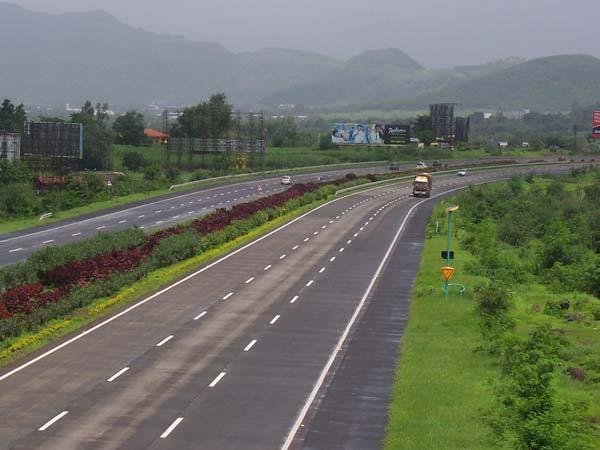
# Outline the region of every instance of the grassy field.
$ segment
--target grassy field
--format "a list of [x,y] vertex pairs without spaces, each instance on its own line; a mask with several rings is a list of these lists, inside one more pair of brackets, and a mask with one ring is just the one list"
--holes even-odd
[[[493,156],[482,149],[464,150],[454,150],[454,151],[430,148],[418,151],[413,145],[400,148],[382,147],[351,147],[347,146],[339,149],[319,150],[311,147],[267,148],[263,162],[254,169],[259,170],[268,170],[311,166],[358,162],[381,161],[417,161],[421,159],[439,159],[443,160],[479,158]],[[161,164],[165,162],[165,155],[163,146],[156,145],[145,147],[132,147],[116,145],[113,151],[114,166],[116,170],[122,170],[122,163],[123,157],[127,152],[134,151],[142,154],[149,163]],[[502,152],[500,156],[507,157],[537,157],[552,154],[544,150],[538,151],[519,149],[509,149]],[[206,156],[205,162],[208,168],[212,166],[215,156]],[[194,166],[199,165],[201,161],[200,156],[196,155],[193,161]],[[190,175],[185,170],[182,176]],[[185,157],[182,162],[187,163]],[[175,157],[171,160],[175,162]]]
[[[389,421],[385,441],[385,449],[502,449],[504,444],[495,439],[484,418],[494,405],[494,390],[501,378],[498,357],[483,351],[476,351],[482,340],[472,292],[474,287],[485,282],[486,278],[469,275],[464,266],[473,258],[462,246],[457,238],[453,242],[457,257],[453,264],[457,270],[455,281],[467,287],[466,295],[462,298],[454,296],[447,301],[443,299],[441,288],[442,282],[439,270],[442,264],[439,254],[447,246],[444,235],[427,239],[414,289],[409,322],[404,336],[393,389]],[[585,411],[594,448],[600,448],[600,390],[595,379],[599,373],[589,372],[585,383],[575,380],[566,374],[566,367],[583,367],[586,358],[600,356],[600,322],[592,320],[569,321],[543,313],[544,304],[549,300],[557,301],[567,299],[573,304],[584,304],[595,301],[593,296],[579,292],[555,292],[545,285],[534,282],[512,287],[514,306],[511,316],[516,320],[515,334],[524,337],[535,327],[547,324],[569,342],[562,356],[564,368],[554,376],[553,385],[559,399],[566,399],[572,402],[583,401],[588,405]]]

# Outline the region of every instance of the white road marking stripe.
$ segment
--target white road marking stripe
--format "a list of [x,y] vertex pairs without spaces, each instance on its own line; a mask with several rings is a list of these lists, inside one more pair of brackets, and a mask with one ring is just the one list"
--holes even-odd
[[299,246],[297,245],[293,247],[292,250],[295,250],[299,248]]
[[183,419],[182,417],[178,417],[160,436],[160,438],[164,439],[168,437],[175,428],[180,424]]
[[[307,398],[305,403],[280,450],[289,450],[292,443],[309,410],[326,378],[331,367],[348,336],[350,331],[361,311],[367,298],[380,275],[383,268],[405,227],[408,220],[414,210],[423,203],[430,199],[426,199],[415,204],[408,212],[405,217],[381,262],[371,280],[369,285],[366,290],[338,342],[332,352],[317,381],[314,386],[312,391]],[[458,188],[444,193],[432,196],[431,199],[438,197],[449,192],[453,192],[462,189]]]
[[327,225],[323,225],[322,228],[322,229],[326,229],[327,227]]
[[98,227],[95,229],[100,230],[106,228],[106,226],[103,225],[103,226]]
[[353,236],[356,238],[357,237],[359,233],[355,233]]
[[9,253],[12,253],[17,252],[21,250],[23,250],[23,248],[18,248],[10,250],[9,249]]
[[169,341],[175,336],[171,335],[161,341],[155,346],[160,347],[162,346]]
[[[46,358],[88,335],[105,326],[167,292],[197,276],[202,273],[257,244],[308,216],[347,197],[341,197],[338,199],[334,199],[315,208],[290,221],[276,229],[205,266],[200,269],[160,290],[114,315],[54,347],[21,365],[1,375],[0,376],[0,382],[30,366]],[[458,188],[444,193],[460,190],[463,188]],[[438,194],[432,198],[437,197],[442,194]],[[350,196],[359,194],[349,194]]]
[[340,218],[339,214],[337,217],[336,215],[336,219],[339,219]]
[[308,237],[304,239],[303,242],[307,242],[310,238],[309,239]]
[[306,287],[310,287],[314,282],[314,280],[310,280],[310,281],[306,283]]
[[203,312],[196,316],[193,320],[198,320],[207,314],[207,311],[203,311]]
[[319,234],[319,231],[315,231],[313,234],[314,236],[315,234],[315,236]]
[[273,325],[274,324],[279,320],[280,316],[281,315],[277,315],[270,321],[270,325]]
[[323,273],[326,269],[327,268],[323,267],[319,270],[319,273]]
[[210,388],[215,387],[226,374],[226,372],[221,372],[209,385]]
[[72,237],[78,236],[82,234],[81,232],[79,232],[72,234]]
[[300,297],[296,295],[296,296],[293,297],[290,301],[291,304],[295,303],[298,299]]
[[330,224],[334,223],[334,220],[330,220],[329,223]]
[[63,417],[67,415],[69,411],[63,411],[38,429],[38,431],[44,431],[55,423]]
[[255,277],[252,277],[248,279],[245,282],[245,284],[248,284],[252,282],[253,280],[254,282]]
[[106,380],[109,382],[111,382],[115,380],[123,374],[129,370],[129,367],[126,367],[122,369]]
[[139,215],[138,218],[143,218],[146,216],[142,214],[143,215]]
[[247,352],[256,344],[257,340],[255,339],[256,340],[252,340],[244,349],[245,352]]
[[229,293],[225,295],[222,299],[225,300],[229,299],[232,295],[233,296],[234,293],[233,292],[229,292]]
[[264,272],[265,271],[269,270],[272,266],[273,265],[268,265],[264,268]]
[[157,214],[162,212],[162,210],[157,210],[153,212],[156,213],[157,213]]
[[54,242],[54,240],[50,239],[52,240],[47,240],[42,243],[44,244],[48,244]]
[[343,247],[342,248],[341,247],[339,251],[340,253],[344,251],[344,247]]
[[330,257],[330,262],[331,262],[335,261],[336,257],[334,255],[331,259]]
[[128,221],[126,220],[122,220],[118,222],[120,224],[125,223]]
[[363,231],[364,229],[364,227],[362,227],[358,230]]
[[348,239],[347,244],[351,244],[352,240],[349,240]]

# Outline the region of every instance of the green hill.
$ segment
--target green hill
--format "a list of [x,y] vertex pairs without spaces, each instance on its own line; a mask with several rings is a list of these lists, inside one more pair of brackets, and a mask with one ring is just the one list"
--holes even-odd
[[403,104],[424,105],[434,102],[458,102],[464,107],[503,110],[523,109],[557,111],[569,110],[574,101],[584,104],[590,104],[600,100],[600,59],[586,55],[561,55],[531,60],[493,73],[482,76],[420,96]]

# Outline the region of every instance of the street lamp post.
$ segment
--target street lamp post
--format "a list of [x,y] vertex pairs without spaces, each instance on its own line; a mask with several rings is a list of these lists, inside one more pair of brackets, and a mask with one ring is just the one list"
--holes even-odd
[[[459,208],[458,206],[454,206],[446,209],[448,216],[447,244],[446,261],[446,267],[450,269],[451,249],[451,229],[452,213],[457,211]],[[454,274],[454,270],[445,272],[449,275],[445,276],[445,284],[444,286],[445,298],[448,299],[449,289],[449,281],[453,274]]]

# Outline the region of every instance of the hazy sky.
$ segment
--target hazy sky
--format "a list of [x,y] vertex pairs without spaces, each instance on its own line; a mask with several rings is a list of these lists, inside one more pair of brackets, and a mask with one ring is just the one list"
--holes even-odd
[[475,64],[509,56],[532,57],[566,53],[585,53],[600,57],[599,32],[600,0],[403,0],[111,0],[8,0],[34,10],[56,13],[97,9],[103,9],[130,25],[148,30],[183,35],[191,39],[218,42],[233,51],[254,50],[265,47],[284,47],[317,51],[344,59],[370,48],[396,47],[406,52],[427,67],[442,67],[460,64]]

